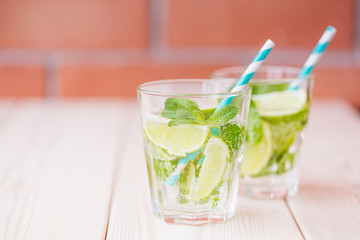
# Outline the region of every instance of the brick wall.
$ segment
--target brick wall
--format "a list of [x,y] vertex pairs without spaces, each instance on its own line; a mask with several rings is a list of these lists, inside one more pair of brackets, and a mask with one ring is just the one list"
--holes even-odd
[[0,96],[7,97],[11,96],[26,97],[40,96],[71,97],[119,97],[134,98],[136,94],[136,86],[143,82],[159,79],[187,77],[208,77],[213,70],[222,67],[238,65],[247,65],[267,38],[271,38],[277,45],[266,61],[266,64],[280,64],[299,66],[303,64],[327,25],[335,26],[338,32],[315,71],[316,80],[314,93],[315,97],[342,97],[360,107],[360,22],[360,3],[355,0],[305,0],[299,1],[275,0],[124,0],[1,0],[0,7]]

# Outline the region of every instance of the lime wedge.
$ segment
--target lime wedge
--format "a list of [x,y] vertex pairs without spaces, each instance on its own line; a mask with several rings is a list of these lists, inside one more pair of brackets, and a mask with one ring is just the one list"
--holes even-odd
[[263,121],[262,122],[262,138],[258,143],[254,144],[249,144],[246,148],[244,159],[241,166],[241,175],[247,175],[254,176],[261,172],[261,171],[267,164],[270,159],[272,153],[271,132],[269,124]]
[[307,94],[305,90],[288,90],[284,91],[272,92],[268,93],[255,95],[252,96],[252,99],[255,103],[256,108],[261,116],[281,116],[288,115],[299,112],[305,107],[307,99]]
[[195,185],[190,188],[189,199],[195,201],[203,199],[209,196],[213,190],[217,187],[222,179],[224,173],[226,168],[227,162],[230,157],[230,152],[228,146],[219,138],[215,137],[211,137],[208,141],[207,145],[204,152],[205,158],[200,171],[199,175],[198,182],[194,183]]
[[191,187],[195,185],[195,167],[193,163],[191,162],[190,161],[181,173],[179,179],[179,190],[180,194],[185,195],[189,194],[191,190]]
[[168,127],[169,120],[165,118],[161,117],[156,117],[153,115],[149,118],[145,118],[144,124],[144,128],[146,135],[151,142],[155,145],[168,151],[168,153],[176,155],[184,156],[188,153],[193,152],[199,149],[203,146],[207,139],[209,134],[209,130],[207,126],[191,125],[181,125]]

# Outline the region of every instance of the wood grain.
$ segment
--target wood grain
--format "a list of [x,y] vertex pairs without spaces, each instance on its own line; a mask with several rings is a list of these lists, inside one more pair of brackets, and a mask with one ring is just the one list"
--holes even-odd
[[174,240],[193,239],[261,239],[303,239],[286,205],[282,199],[271,201],[265,200],[261,201],[241,200],[238,205],[237,211],[237,215],[224,224],[209,225],[197,227],[168,224],[154,217],[151,209],[145,160],[143,150],[140,122],[138,118],[134,118],[130,138],[122,157],[122,164],[119,170],[111,209],[107,239],[170,239]]
[[0,118],[5,115],[5,113],[10,107],[13,102],[13,100],[11,99],[3,99],[1,100],[0,101]]
[[113,168],[116,160],[116,154],[122,146],[119,137],[127,125],[127,107],[119,103],[79,102],[53,102],[27,101],[14,104],[0,127],[0,202],[0,239],[104,239],[106,231],[113,179]]
[[360,118],[358,112],[347,103],[340,101],[318,101],[313,104],[308,128],[306,132],[306,137],[302,151],[301,161],[301,182],[299,192],[296,197],[288,199],[288,203],[306,239],[360,239],[360,156],[359,152],[360,148]]

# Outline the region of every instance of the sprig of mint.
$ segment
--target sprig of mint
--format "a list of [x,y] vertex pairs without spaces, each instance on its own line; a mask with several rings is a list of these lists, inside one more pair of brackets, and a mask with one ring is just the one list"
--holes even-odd
[[169,176],[173,173],[177,165],[177,161],[168,161],[161,159],[154,159],[153,164],[154,162],[154,169],[157,177],[162,181],[166,181]]
[[169,122],[169,126],[175,126],[181,124],[220,124],[225,123],[229,121],[235,117],[238,111],[236,107],[227,105],[215,112],[206,120],[204,113],[199,108],[197,103],[189,99],[183,98],[168,98],[165,102],[165,107],[163,113],[162,111],[162,116],[173,120]]
[[237,124],[233,124],[229,123],[224,125],[219,128],[219,133],[220,131],[219,137],[223,139],[226,144],[228,145],[230,152],[230,161],[232,161],[237,154],[240,149],[240,147],[245,139],[244,134],[245,136],[245,132],[243,127],[241,127]]
[[251,100],[250,102],[250,106],[248,118],[248,122],[246,134],[246,138],[247,142],[252,143],[256,143],[260,141],[262,137],[262,128],[261,119],[259,114],[256,109],[255,103]]
[[189,99],[183,98],[168,98],[165,103],[165,108],[162,114],[164,117],[172,119],[173,120],[169,122],[169,126],[173,126],[181,124],[202,124],[205,122],[205,118],[198,106],[197,103]]
[[238,109],[236,107],[229,105],[225,105],[225,106],[214,112],[207,120],[208,123],[213,124],[220,124],[225,123],[229,121],[234,118],[237,114],[238,113]]

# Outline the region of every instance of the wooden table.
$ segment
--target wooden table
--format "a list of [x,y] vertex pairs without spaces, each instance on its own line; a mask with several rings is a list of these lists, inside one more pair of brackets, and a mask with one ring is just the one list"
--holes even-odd
[[87,100],[77,101],[64,100],[58,101],[28,100],[21,101],[1,100],[0,108],[0,239],[64,239],[68,240],[73,239],[177,239],[181,240],[224,239],[360,239],[360,118],[358,112],[346,102],[340,100],[314,101],[301,157],[301,183],[298,195],[294,198],[271,200],[257,200],[239,199],[236,216],[224,224],[209,225],[198,227],[167,224],[158,219],[154,218],[151,211],[145,162],[136,102]]

